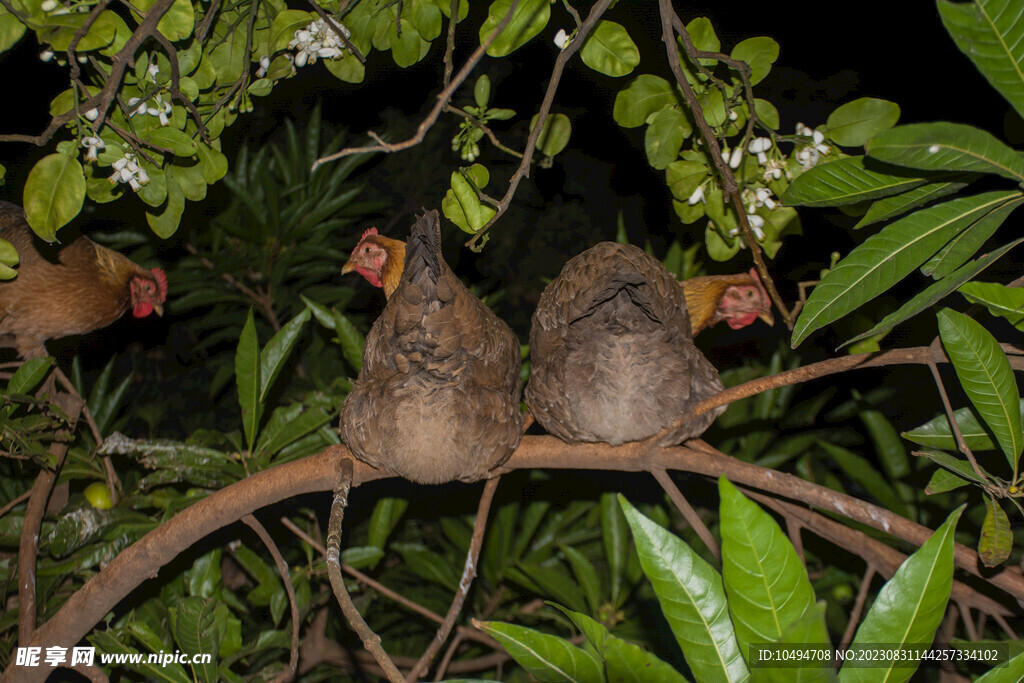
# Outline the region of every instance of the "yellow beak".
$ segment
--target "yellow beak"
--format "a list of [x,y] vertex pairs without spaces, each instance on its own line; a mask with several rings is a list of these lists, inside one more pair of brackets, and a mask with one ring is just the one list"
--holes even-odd
[[341,271],[342,275],[356,271],[356,266],[350,259],[342,266]]
[[156,312],[158,316],[162,317],[164,312],[163,305],[159,303],[153,303],[153,308],[155,312]]
[[760,313],[758,317],[765,322],[770,326],[774,326],[774,316],[770,310],[767,310]]

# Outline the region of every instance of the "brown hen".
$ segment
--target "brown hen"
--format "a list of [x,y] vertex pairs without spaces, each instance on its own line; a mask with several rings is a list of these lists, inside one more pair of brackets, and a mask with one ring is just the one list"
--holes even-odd
[[[699,278],[691,301],[690,281],[680,284],[657,260],[632,245],[603,242],[572,258],[544,291],[533,317],[530,341],[532,369],[525,396],[532,415],[547,431],[569,442],[606,442],[614,445],[646,439],[679,423],[659,441],[665,446],[700,435],[726,407],[687,419],[696,403],[724,389],[717,371],[693,343],[691,328],[698,331],[722,318],[737,328],[759,317],[771,322],[766,294],[760,301],[761,280],[751,283],[751,275]],[[691,321],[687,307],[699,308],[700,320]],[[740,305],[730,303],[735,294]]]
[[167,291],[166,277],[161,269],[146,270],[118,252],[103,247],[82,236],[63,246],[47,244],[34,235],[21,208],[6,202],[0,202],[0,237],[16,247],[20,260],[17,278],[0,283],[0,345],[13,346],[23,359],[46,356],[45,341],[67,336],[85,334],[110,325],[130,310],[135,317],[142,318],[155,312],[160,316]]
[[432,211],[416,219],[408,245],[389,239],[390,250],[368,249],[367,237],[376,245],[382,244],[375,230],[366,233],[342,271],[356,271],[389,294],[387,304],[366,337],[362,368],[341,411],[340,432],[343,440],[360,460],[419,483],[434,484],[455,480],[472,481],[485,477],[488,472],[505,461],[518,445],[521,434],[519,368],[520,346],[512,331],[461,283],[442,258],[438,212]]

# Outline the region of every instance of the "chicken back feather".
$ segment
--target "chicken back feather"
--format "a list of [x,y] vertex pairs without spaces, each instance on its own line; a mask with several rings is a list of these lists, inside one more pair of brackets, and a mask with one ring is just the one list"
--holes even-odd
[[549,432],[569,442],[606,442],[614,445],[646,439],[679,423],[659,441],[666,446],[702,434],[725,407],[687,419],[697,402],[724,389],[717,371],[693,344],[683,287],[658,261],[632,245],[603,242],[572,258],[544,291],[533,317],[530,341],[532,368],[525,401],[536,420]]
[[377,468],[386,468],[414,482],[433,484],[455,480],[474,481],[485,477],[489,471],[503,463],[519,444],[522,424],[519,377],[520,361],[519,343],[512,331],[461,283],[445,262],[441,252],[439,216],[435,210],[418,217],[405,250],[404,266],[400,281],[366,338],[362,368],[341,411],[340,432],[343,440],[359,459]]

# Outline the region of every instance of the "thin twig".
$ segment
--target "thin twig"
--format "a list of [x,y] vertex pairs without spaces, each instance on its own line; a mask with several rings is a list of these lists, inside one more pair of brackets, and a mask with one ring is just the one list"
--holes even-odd
[[869,562],[861,581],[859,590],[852,610],[850,614],[849,621],[840,643],[844,646],[851,643],[862,613],[870,588],[871,582],[876,572],[874,565]]
[[194,102],[180,90],[180,75],[177,51],[169,40],[158,31],[152,36],[162,46],[168,57],[171,71],[171,78],[167,86],[172,98],[177,99],[190,113],[197,126],[199,136],[206,142],[210,142],[208,131]]
[[256,533],[273,558],[282,579],[289,600],[292,620],[292,643],[288,670],[281,673],[274,679],[274,683],[280,683],[293,679],[296,674],[298,663],[300,618],[295,593],[288,566],[276,544],[263,525],[251,514],[242,517],[242,521]]
[[664,468],[652,468],[652,474],[687,521],[719,563],[721,562],[721,550],[716,540],[700,516],[680,491]]
[[220,8],[221,0],[212,0],[209,7],[195,31],[195,37],[198,43],[205,43],[205,39]]
[[340,541],[344,511],[353,479],[353,468],[351,459],[344,458],[339,461],[339,475],[333,498],[326,542],[326,563],[329,579],[339,604],[350,625],[361,639],[365,649],[372,653],[391,683],[400,683],[404,680],[394,663],[383,649],[379,636],[372,631],[359,613],[345,586],[340,567]]
[[957,605],[960,611],[963,623],[968,634],[969,640],[974,641],[978,640],[978,633],[971,619],[971,612],[969,606],[967,606],[958,602]]
[[438,666],[434,678],[434,682],[443,680],[445,674],[455,653],[463,641],[463,637],[461,633],[457,633],[450,643]]
[[453,70],[453,58],[455,43],[455,35],[458,16],[459,0],[451,0],[448,30],[446,41],[446,48],[443,60],[444,69],[442,85],[443,89],[447,89],[450,84]]
[[447,639],[460,613],[477,571],[477,564],[492,501],[500,479],[499,475],[487,480],[479,502],[471,542],[464,565],[464,570],[454,598],[443,623],[438,629],[435,637],[405,679],[407,683],[418,680],[421,674],[425,674],[430,663]]
[[[928,365],[938,390],[949,422],[953,431],[959,449],[967,458],[979,479],[985,483],[985,488],[995,490],[997,489],[983,471],[977,461],[972,451],[966,442],[958,423],[936,363],[929,359]],[[937,337],[931,348],[937,352],[941,351]]]
[[520,165],[509,181],[509,186],[503,198],[498,204],[496,212],[488,221],[465,245],[472,250],[479,251],[482,247],[482,239],[507,210],[522,179],[529,176],[532,161],[537,141],[549,114],[566,63],[581,47],[594,27],[613,0],[599,0],[592,8],[587,18],[579,28],[576,37],[561,51],[556,59],[549,82],[536,119],[536,124],[532,129],[528,137]]
[[33,490],[30,488],[0,508],[0,518],[12,509],[29,498]]
[[[57,379],[65,388],[68,393],[82,401],[81,415],[84,417],[91,432],[97,448],[105,442],[84,398],[80,396],[75,386],[60,368],[55,363],[53,370]],[[103,454],[102,459],[108,492],[112,501],[117,502],[122,487],[109,454]]]
[[671,0],[659,0],[659,5],[662,27],[662,38],[666,48],[669,65],[682,92],[708,150],[710,156],[721,178],[723,191],[730,197],[737,213],[739,221],[756,266],[770,296],[782,315],[789,329],[793,329],[795,319],[779,294],[766,264],[759,244],[755,238],[750,226],[734,174],[724,159],[717,139],[704,116],[699,102],[682,69],[678,47],[675,36],[677,30],[681,35],[685,33],[685,28],[673,9]]
[[437,97],[437,102],[428,115],[419,125],[414,136],[404,141],[396,143],[385,143],[381,141],[376,145],[346,148],[327,156],[319,158],[314,162],[311,170],[315,171],[322,164],[354,154],[373,152],[391,153],[409,148],[422,142],[426,133],[434,124],[458,87],[462,84],[482,58],[486,50],[510,21],[520,0],[512,0],[508,11],[492,32],[471,55],[463,67]]

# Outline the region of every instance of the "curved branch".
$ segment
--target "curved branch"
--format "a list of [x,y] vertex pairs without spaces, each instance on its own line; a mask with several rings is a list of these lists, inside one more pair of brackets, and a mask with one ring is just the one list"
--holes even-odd
[[256,533],[270,553],[281,576],[289,600],[292,622],[292,642],[288,669],[282,672],[274,681],[275,683],[293,680],[297,671],[298,659],[300,618],[295,593],[288,566],[276,544],[265,528],[252,514],[247,514],[241,520]]

